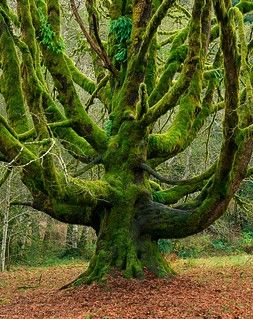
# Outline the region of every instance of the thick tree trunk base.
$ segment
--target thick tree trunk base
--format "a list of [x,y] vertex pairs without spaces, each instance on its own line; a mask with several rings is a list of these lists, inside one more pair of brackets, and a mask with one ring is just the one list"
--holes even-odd
[[116,272],[121,272],[122,276],[129,279],[132,278],[144,279],[146,274],[151,272],[157,277],[165,277],[170,278],[175,276],[176,272],[171,267],[158,250],[156,243],[153,243],[149,240],[143,239],[138,245],[138,249],[134,250],[132,249],[126,253],[121,252],[120,257],[118,256],[117,260],[113,259],[111,254],[107,251],[103,250],[98,251],[92,258],[87,270],[70,283],[62,287],[61,289],[78,287],[83,284],[100,283],[106,283],[107,279]]

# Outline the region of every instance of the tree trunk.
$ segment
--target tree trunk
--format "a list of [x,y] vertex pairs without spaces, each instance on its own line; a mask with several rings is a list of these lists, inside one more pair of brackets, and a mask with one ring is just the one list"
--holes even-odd
[[3,207],[3,211],[4,215],[3,220],[3,231],[1,249],[1,271],[5,271],[6,265],[6,254],[8,239],[9,218],[10,210],[10,206],[11,186],[11,178],[12,174],[11,174],[8,180],[6,188],[6,195]]
[[63,257],[69,256],[80,255],[80,251],[78,248],[78,240],[79,236],[78,231],[78,225],[68,224],[67,227],[66,242],[65,246],[65,250],[63,254]]
[[68,224],[67,228],[66,243],[66,250],[77,249],[78,239],[78,225],[76,225]]
[[4,209],[3,227],[2,243],[1,248],[1,271],[3,271],[5,270],[6,254],[7,242],[8,238],[9,216],[9,209]]
[[[113,269],[116,270],[122,271],[124,276],[127,278],[135,277],[140,278],[144,277],[145,269],[154,273],[159,277],[170,276],[174,275],[175,273],[164,259],[160,253],[156,242],[151,240],[150,236],[141,236],[138,229],[138,226],[134,218],[133,210],[128,207],[126,201],[123,206],[121,205],[113,208],[109,211],[105,212],[101,222],[101,227],[98,236],[95,255],[91,259],[88,270],[69,285],[78,285],[82,283],[90,283],[94,281],[102,281],[106,280],[107,275],[111,273]],[[121,208],[125,206],[125,210]]]

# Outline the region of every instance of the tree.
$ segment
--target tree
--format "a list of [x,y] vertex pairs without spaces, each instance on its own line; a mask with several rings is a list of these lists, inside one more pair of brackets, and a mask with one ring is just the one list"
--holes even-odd
[[[6,255],[8,236],[9,221],[10,203],[10,182],[9,180],[7,187],[6,194],[6,198],[4,202],[5,204],[3,208],[4,212],[3,213],[3,228],[2,232],[1,249],[1,271],[4,271],[6,267]],[[3,178],[1,181],[3,184],[7,178],[8,180],[8,178],[11,173],[11,171],[7,171],[3,177]]]
[[[96,252],[90,263],[88,271],[75,282],[101,280],[114,268],[121,270],[127,277],[143,276],[145,267],[158,275],[173,274],[172,270],[159,253],[156,242],[160,238],[182,238],[199,232],[206,228],[222,215],[241,182],[247,175],[253,147],[252,112],[253,107],[252,88],[252,41],[246,34],[243,15],[253,9],[253,1],[241,1],[233,8],[229,0],[195,0],[189,13],[185,4],[180,5],[174,0],[152,1],[148,0],[120,1],[86,1],[86,11],[88,18],[88,31],[73,0],[70,1],[73,13],[90,47],[96,81],[92,80],[79,70],[66,52],[61,35],[60,5],[57,0],[22,0],[17,2],[17,11],[12,11],[5,0],[0,2],[0,48],[2,73],[0,90],[6,105],[6,115],[0,117],[0,154],[7,167],[22,167],[22,180],[33,196],[33,201],[25,203],[63,222],[94,227],[98,235]],[[160,164],[182,152],[194,141],[208,117],[218,110],[223,110],[223,143],[216,161],[204,173],[186,180],[170,180],[158,174],[154,169]],[[173,18],[174,9],[184,15],[187,21],[180,30],[164,31],[170,37],[159,44],[158,29],[166,15]],[[60,166],[59,142],[73,156],[86,165],[75,175]],[[88,108],[96,98],[102,102],[108,114],[108,120],[103,130],[92,118]],[[173,109],[177,110],[173,120],[163,133],[155,133],[155,123]],[[110,18],[110,27],[106,41],[101,40],[99,26],[99,8]],[[103,165],[104,173],[100,180],[85,180],[81,174],[97,164]],[[87,106],[81,103],[77,90],[77,85],[91,95]],[[151,176],[172,186],[165,190],[158,188]],[[161,66],[159,53],[165,44],[169,44],[163,52],[166,60]],[[181,199],[194,192],[195,196],[182,204]],[[49,84],[45,77],[48,70],[54,83]],[[220,43],[220,48],[213,52],[212,43]],[[57,93],[57,97],[51,94],[52,84]]]

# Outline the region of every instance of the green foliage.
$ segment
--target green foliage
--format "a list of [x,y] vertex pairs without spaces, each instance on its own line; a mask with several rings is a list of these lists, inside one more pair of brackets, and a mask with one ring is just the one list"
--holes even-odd
[[214,70],[209,70],[204,73],[204,79],[210,81],[210,80],[214,81],[215,85],[218,86],[219,86],[219,85],[223,78],[223,74],[221,70],[219,69],[212,69]]
[[40,42],[44,45],[51,51],[58,53],[62,52],[64,48],[64,44],[62,39],[56,39],[56,37],[55,33],[52,29],[52,27],[48,21],[47,17],[43,14],[42,10],[39,9],[38,12],[39,12],[40,28],[40,35],[41,39]]
[[220,251],[228,253],[232,253],[234,250],[232,245],[225,239],[214,239],[212,242],[212,247],[219,252]]
[[116,43],[115,48],[116,46],[115,60],[119,62],[125,62],[127,58],[127,42],[130,38],[131,33],[132,29],[132,20],[128,17],[124,16],[120,16],[117,20],[112,20],[110,24],[110,27],[109,32],[115,36]]
[[110,26],[110,32],[115,34],[116,39],[118,43],[122,43],[127,41],[130,37],[132,28],[132,22],[130,18],[125,16],[121,16],[116,20],[112,20]]
[[159,239],[158,242],[158,247],[160,252],[164,254],[167,254],[173,252],[173,245],[171,240],[163,239]]
[[249,24],[253,24],[253,14],[249,13],[250,14],[246,14],[244,18],[244,22]]
[[242,250],[248,253],[253,253],[253,229],[245,229],[241,235],[239,242],[240,247],[242,247]]
[[112,121],[113,120],[109,119],[104,123],[104,127],[107,137],[110,137],[111,136],[112,126]]
[[179,240],[172,240],[162,239],[158,240],[159,251],[164,254],[176,254],[180,258],[186,259],[189,258],[195,258],[211,256],[218,256],[239,254],[244,253],[253,254],[253,228],[244,228],[240,233],[236,235],[235,230],[230,238],[230,235],[222,236],[218,234],[212,235],[208,234],[208,233],[191,237]]
[[57,256],[59,256],[59,259],[69,260],[70,259],[81,259],[89,261],[95,253],[96,245],[94,242],[90,242],[89,244],[87,241],[86,245],[84,245],[81,247],[75,248],[71,248],[67,249]]
[[239,2],[239,0],[232,0],[232,5],[234,6],[238,4]]
[[163,203],[163,196],[161,191],[153,191],[152,193],[152,197],[153,201],[161,203]]

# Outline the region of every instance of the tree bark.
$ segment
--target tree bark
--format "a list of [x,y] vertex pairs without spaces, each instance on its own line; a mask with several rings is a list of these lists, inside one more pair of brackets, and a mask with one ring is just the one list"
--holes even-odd
[[10,212],[11,189],[11,180],[12,172],[7,181],[6,190],[6,194],[4,204],[2,210],[3,208],[3,222],[2,235],[1,254],[1,270],[2,272],[5,271],[6,265],[6,257],[8,241],[9,218]]

